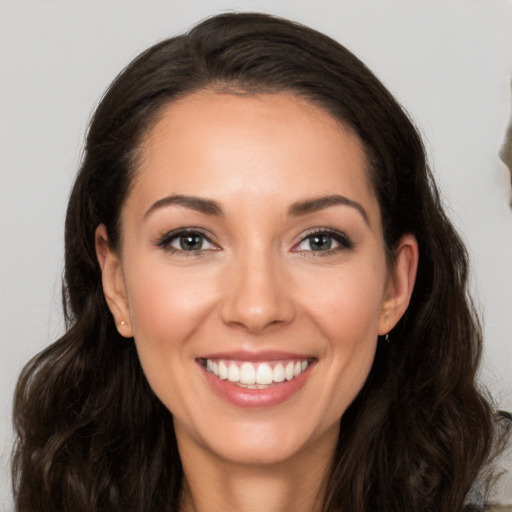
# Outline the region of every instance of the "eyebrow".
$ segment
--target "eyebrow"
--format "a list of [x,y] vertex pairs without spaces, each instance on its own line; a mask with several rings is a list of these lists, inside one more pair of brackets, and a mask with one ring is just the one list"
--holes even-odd
[[[288,211],[288,215],[293,216],[300,216],[319,211],[332,206],[343,205],[355,208],[361,215],[367,225],[370,225],[368,214],[361,204],[344,196],[339,194],[324,196],[295,202],[290,207]],[[222,216],[223,212],[221,206],[216,201],[199,197],[186,195],[171,195],[154,202],[144,215],[144,220],[156,210],[171,205],[176,205],[191,209],[203,214],[211,216]]]
[[359,203],[344,196],[339,194],[335,194],[296,202],[291,205],[288,212],[292,216],[299,216],[320,211],[331,206],[342,205],[353,207],[360,213],[367,225],[370,225],[369,217],[363,206]]
[[144,219],[145,219],[156,210],[171,205],[176,205],[191,209],[203,214],[211,216],[220,216],[223,214],[222,209],[219,204],[215,201],[198,197],[186,195],[170,195],[172,196],[165,197],[155,202],[144,214]]

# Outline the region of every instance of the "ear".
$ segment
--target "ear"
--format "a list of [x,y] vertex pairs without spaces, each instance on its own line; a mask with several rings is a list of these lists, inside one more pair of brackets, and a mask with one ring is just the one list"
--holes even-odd
[[101,223],[96,230],[95,239],[96,254],[102,273],[102,283],[104,295],[108,306],[113,316],[118,332],[123,336],[128,338],[133,336],[130,319],[128,303],[126,295],[123,272],[120,258],[110,245],[108,239],[107,231],[105,226]]
[[409,304],[415,283],[419,254],[418,245],[416,239],[413,235],[408,234],[403,236],[398,243],[395,253],[395,257],[388,281],[385,295],[379,320],[378,335],[386,335],[397,323],[405,312]]

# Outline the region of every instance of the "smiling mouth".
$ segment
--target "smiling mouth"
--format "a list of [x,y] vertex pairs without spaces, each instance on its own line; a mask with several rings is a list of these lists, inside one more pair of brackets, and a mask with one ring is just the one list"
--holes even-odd
[[301,360],[291,360],[260,362],[235,361],[222,359],[200,359],[199,362],[205,367],[207,372],[222,380],[228,381],[237,386],[249,389],[265,389],[281,383],[291,381],[306,371],[312,361],[311,359]]

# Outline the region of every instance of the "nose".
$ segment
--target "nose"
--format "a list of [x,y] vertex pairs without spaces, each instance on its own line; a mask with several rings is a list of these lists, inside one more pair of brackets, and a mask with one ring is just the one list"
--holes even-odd
[[223,302],[221,308],[222,319],[226,324],[244,329],[252,333],[260,333],[274,327],[285,325],[291,322],[295,315],[295,309],[289,284],[286,277],[286,272],[271,255],[259,252],[245,257],[240,257],[227,271],[227,276],[224,282]]

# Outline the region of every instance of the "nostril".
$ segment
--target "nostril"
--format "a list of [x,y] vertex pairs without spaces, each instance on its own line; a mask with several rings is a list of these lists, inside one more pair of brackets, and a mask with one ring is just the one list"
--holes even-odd
[[254,250],[251,257],[234,266],[233,271],[224,285],[221,308],[221,313],[223,322],[234,327],[242,328],[252,332],[257,332],[280,326],[289,322],[294,317],[294,309],[293,302],[289,287],[282,275],[278,274],[276,266],[267,253],[258,254],[259,258],[255,258]]

